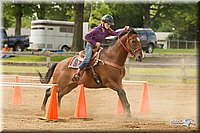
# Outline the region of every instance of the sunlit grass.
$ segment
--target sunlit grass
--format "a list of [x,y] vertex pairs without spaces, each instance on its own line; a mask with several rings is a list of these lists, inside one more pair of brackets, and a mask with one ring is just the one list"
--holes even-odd
[[[143,75],[148,75],[145,77],[146,76],[140,77],[129,77],[129,79],[134,80],[144,80],[157,83],[182,83],[182,80],[176,77],[176,75],[182,75],[182,72],[180,68],[130,68],[130,70],[129,71],[127,70],[126,74],[129,72],[130,74]],[[36,73],[36,70],[38,70],[43,73],[45,73],[46,72],[48,68],[45,66],[36,67],[34,66],[6,66],[2,65],[2,72],[17,73]],[[46,57],[44,56],[18,56],[10,58],[2,59],[0,60],[3,62],[46,62]],[[156,53],[161,54],[171,54],[184,53],[197,54],[197,49],[155,49],[154,51],[155,55]],[[186,76],[193,76],[197,77],[198,75],[197,68],[192,68],[188,69],[188,67],[185,72],[186,74]],[[51,62],[59,62],[69,57],[63,56],[52,56],[51,58]],[[150,78],[150,75],[169,75],[169,78],[161,78],[153,77],[155,78]],[[187,83],[197,84],[197,79],[187,79]],[[155,60],[156,59],[150,58],[146,58],[145,57],[144,62],[151,62]],[[133,61],[135,59],[129,59]]]
[[[147,76],[139,77],[132,77],[126,78],[125,76],[125,80],[126,79],[132,80],[139,81],[137,80],[142,81],[140,80],[145,81],[143,80],[155,83],[182,83],[182,79],[178,79],[180,78],[176,77],[177,76],[182,74],[181,69],[175,68],[132,68],[129,70],[131,71],[127,70],[126,75],[130,74],[141,75],[145,75]],[[46,73],[48,69],[47,67],[43,66],[38,67],[30,66],[2,66],[2,72],[17,73],[36,73],[36,70],[38,70],[42,73]],[[186,75],[189,76],[196,76],[197,78],[198,72],[197,74],[197,69],[186,69]],[[187,79],[186,83],[195,84],[197,84],[197,79]],[[170,77],[166,78],[162,78],[154,77],[152,79],[151,75],[167,75]]]
[[[44,56],[17,56],[15,57],[0,59],[4,62],[46,62],[46,57]],[[51,59],[52,62],[58,62],[63,60],[69,57],[61,56],[52,56]]]
[[[180,75],[182,74],[182,70],[179,68],[130,68],[130,73],[135,74],[139,74],[154,75]],[[192,76],[196,76],[197,74],[197,69],[187,68],[189,69],[185,69],[186,74]]]
[[19,73],[36,73],[38,69],[40,72],[46,72],[48,68],[45,66],[36,67],[32,66],[4,66],[3,64],[2,68],[2,72],[6,72],[13,73],[11,72],[16,73],[16,72]]
[[154,53],[161,54],[181,54],[179,53],[188,54],[194,54],[198,53],[198,49],[154,49]]

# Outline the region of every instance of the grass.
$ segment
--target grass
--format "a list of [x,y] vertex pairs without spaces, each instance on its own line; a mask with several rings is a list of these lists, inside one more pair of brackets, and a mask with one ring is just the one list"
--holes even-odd
[[187,54],[194,54],[198,53],[198,49],[154,49],[154,53],[159,54],[182,54],[180,53]]
[[[15,57],[2,59],[3,62],[46,62],[46,57],[44,56],[17,56]],[[52,62],[58,62],[63,60],[67,58],[68,57],[62,56],[52,56],[51,59]]]
[[[171,79],[170,77],[175,74],[177,75],[181,75],[181,70],[177,68],[178,69],[174,68],[131,68],[130,71],[131,74],[145,75],[169,75],[169,77],[168,79],[164,78],[153,78],[149,79],[148,76],[146,77],[148,78],[143,77],[141,78],[135,77],[131,77],[131,80],[146,80],[151,82],[162,83],[169,83],[167,82],[173,83],[177,83],[181,82],[181,79]],[[37,69],[38,70],[43,73],[44,72],[46,72],[48,68],[44,66],[39,67],[27,66],[23,67],[25,66],[2,66],[2,72],[7,72],[30,73],[35,73]],[[44,56],[18,56],[10,58],[2,59],[3,62],[46,62],[46,57]],[[197,54],[197,50],[195,49],[155,49],[154,52],[156,54],[169,54],[184,53]],[[51,59],[52,62],[59,62],[69,57],[61,56],[52,56]],[[197,69],[186,69],[186,75],[193,76],[197,76]],[[197,80],[195,79],[190,79],[192,80],[187,80],[187,83],[197,84]],[[156,59],[149,58],[145,60],[147,61],[145,62],[151,62],[151,60],[155,60]]]
[[[124,79],[136,80],[134,81],[141,80],[145,80],[150,82],[159,83],[182,83],[182,80],[175,77],[173,78],[171,78],[172,76],[181,75],[181,70],[177,68],[131,68],[130,70],[130,74],[143,75],[147,75],[147,77],[136,77],[126,78]],[[15,73],[18,72],[19,74],[22,73],[36,73],[36,70],[38,70],[43,73],[46,73],[48,69],[47,67],[43,66],[39,67],[25,66],[26,67],[22,66],[2,66],[2,71],[5,72]],[[196,76],[197,78],[197,69],[186,69],[186,75],[191,76]],[[169,78],[149,78],[148,74],[149,75],[169,75]],[[190,79],[186,81],[188,82],[186,83],[191,84],[195,84],[197,83],[197,79]],[[127,70],[126,75],[128,72]]]
[[22,66],[16,66],[18,67],[14,66],[2,66],[2,72],[6,72],[13,73],[11,72],[16,73],[14,72],[23,73],[36,73],[36,70],[39,70],[41,72],[45,72],[49,69],[45,66],[36,67],[32,66],[24,66],[26,67]]
[[[46,61],[46,57],[44,56],[17,56],[15,57],[2,59],[3,62],[44,62]],[[178,54],[182,53],[185,54],[187,53],[192,54],[196,54],[198,53],[197,49],[155,49],[154,52],[156,54]],[[58,62],[63,60],[69,57],[63,56],[52,56],[51,59],[52,62]]]

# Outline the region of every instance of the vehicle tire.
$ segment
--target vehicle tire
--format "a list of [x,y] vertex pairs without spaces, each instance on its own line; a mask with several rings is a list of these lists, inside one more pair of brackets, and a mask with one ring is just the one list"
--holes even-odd
[[61,50],[68,51],[71,49],[67,46],[63,46],[61,49]]
[[146,50],[146,53],[153,53],[154,48],[153,44],[149,44]]
[[23,46],[21,46],[23,45],[19,43],[15,45],[13,49],[13,51],[19,51],[20,52],[24,50]]

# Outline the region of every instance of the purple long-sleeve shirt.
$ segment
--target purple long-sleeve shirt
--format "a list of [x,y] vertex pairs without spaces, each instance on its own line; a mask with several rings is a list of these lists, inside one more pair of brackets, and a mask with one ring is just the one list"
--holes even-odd
[[107,37],[111,35],[116,36],[120,34],[122,32],[120,31],[118,32],[112,31],[112,33],[109,33],[109,30],[104,28],[105,29],[104,33],[102,30],[103,26],[101,25],[98,26],[94,28],[85,35],[86,42],[87,40],[91,45],[96,46],[96,42],[100,42],[102,45],[102,43],[105,39]]

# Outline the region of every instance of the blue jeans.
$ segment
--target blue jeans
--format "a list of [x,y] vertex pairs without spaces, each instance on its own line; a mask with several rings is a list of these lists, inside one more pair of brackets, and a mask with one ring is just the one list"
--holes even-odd
[[79,65],[79,69],[82,70],[89,64],[92,54],[93,50],[92,52],[93,48],[92,45],[88,44],[87,45],[85,51],[85,57],[83,62]]

